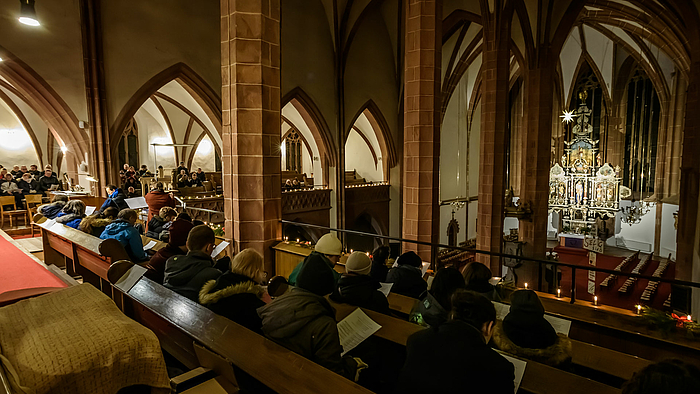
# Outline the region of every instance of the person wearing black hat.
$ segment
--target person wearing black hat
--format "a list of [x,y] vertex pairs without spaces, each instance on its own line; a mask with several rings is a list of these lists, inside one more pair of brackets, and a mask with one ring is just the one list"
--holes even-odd
[[389,283],[394,283],[391,290],[394,293],[403,295],[409,297],[420,299],[427,288],[427,282],[423,279],[421,270],[422,264],[422,259],[412,250],[401,255],[396,262],[397,266],[389,270],[386,280]]
[[[496,319],[496,312],[493,304],[484,297],[474,292],[460,289],[453,294],[451,301],[452,307],[449,320],[441,325],[422,330],[413,334],[408,338],[406,346],[406,360],[399,377],[396,393],[406,394],[443,393],[471,393],[512,394],[514,390],[514,366],[507,360],[488,345]],[[429,365],[429,377],[425,372]]]
[[446,267],[438,270],[432,283],[431,289],[421,301],[417,303],[409,318],[410,321],[425,326],[437,326],[447,321],[449,313],[451,309],[451,296],[457,289],[464,288],[465,283],[462,275],[455,267]]
[[390,250],[389,246],[383,245],[376,249],[372,254],[372,266],[370,274],[371,277],[378,282],[386,282],[386,280],[389,269],[386,264],[387,260],[390,255]]
[[385,295],[379,290],[380,284],[369,276],[372,266],[370,258],[363,252],[356,251],[349,256],[346,263],[346,273],[339,279],[337,288],[330,297],[331,300],[338,303],[344,303],[364,308],[388,315],[391,315],[389,304]]
[[349,356],[341,357],[343,349],[340,343],[334,309],[324,297],[333,292],[335,285],[334,277],[330,270],[316,267],[305,264],[300,269],[296,279],[296,287],[265,306],[261,307],[257,311],[262,321],[262,331],[265,336],[292,351],[320,365],[349,379],[355,379],[357,372],[358,362]]
[[552,326],[544,317],[544,308],[536,293],[531,290],[519,290],[511,294],[511,304],[510,311],[501,322],[496,325],[493,337],[493,344],[501,350],[508,353],[552,366],[563,366],[571,360],[572,346],[570,339],[562,334],[557,334]]

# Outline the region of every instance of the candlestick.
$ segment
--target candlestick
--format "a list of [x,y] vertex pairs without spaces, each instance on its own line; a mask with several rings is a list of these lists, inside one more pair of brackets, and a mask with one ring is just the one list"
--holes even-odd
[[598,297],[596,296],[594,296],[594,300],[593,304],[594,306],[598,306]]

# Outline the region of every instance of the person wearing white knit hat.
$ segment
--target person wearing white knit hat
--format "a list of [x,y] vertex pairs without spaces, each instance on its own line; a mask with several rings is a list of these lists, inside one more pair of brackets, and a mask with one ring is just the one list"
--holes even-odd
[[366,253],[357,251],[349,256],[345,265],[346,273],[338,281],[338,285],[336,289],[330,297],[334,302],[343,303],[365,308],[388,315],[390,314],[388,301],[383,293],[379,291],[380,284],[369,276],[371,270],[372,264],[371,260]]
[[303,267],[306,270],[329,269],[334,278],[334,286],[342,275],[333,269],[340,259],[342,252],[342,242],[334,235],[329,233],[321,237],[316,244],[313,252],[294,268],[288,279],[288,284],[296,286],[297,278]]

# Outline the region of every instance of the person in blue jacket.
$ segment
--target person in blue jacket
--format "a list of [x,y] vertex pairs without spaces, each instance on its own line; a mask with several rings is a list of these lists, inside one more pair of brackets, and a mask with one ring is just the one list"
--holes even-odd
[[100,237],[102,239],[115,239],[121,243],[132,260],[136,262],[148,260],[149,256],[145,253],[139,232],[135,225],[138,216],[135,210],[126,208],[120,211],[116,220],[106,226]]
[[56,222],[60,223],[72,228],[77,229],[80,223],[85,216],[86,206],[84,202],[80,200],[71,200],[66,204],[56,217]]
[[121,211],[121,210],[129,208],[125,201],[126,197],[124,193],[117,186],[113,185],[108,185],[105,189],[108,197],[107,198],[97,213],[102,214],[105,210],[111,206],[116,208]]

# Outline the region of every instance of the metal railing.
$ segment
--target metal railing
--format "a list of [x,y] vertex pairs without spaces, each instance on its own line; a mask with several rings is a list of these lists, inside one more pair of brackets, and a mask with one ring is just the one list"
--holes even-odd
[[[570,303],[575,303],[576,299],[576,271],[581,270],[599,272],[632,278],[643,279],[656,282],[667,283],[674,285],[685,286],[696,288],[700,288],[700,283],[675,279],[670,279],[614,270],[592,266],[583,266],[576,264],[561,262],[554,260],[545,260],[528,257],[495,252],[457,246],[453,246],[437,243],[433,243],[402,238],[396,237],[373,234],[354,230],[340,229],[324,226],[285,220],[280,220],[281,223],[303,227],[308,227],[380,239],[410,243],[414,244],[453,250],[459,250],[472,253],[498,257],[515,259],[521,262],[526,262],[532,264],[537,264],[541,270],[543,264],[558,267],[565,267],[571,269],[572,281]],[[539,275],[538,286],[542,285],[541,275]],[[434,266],[435,262],[430,262]]]

